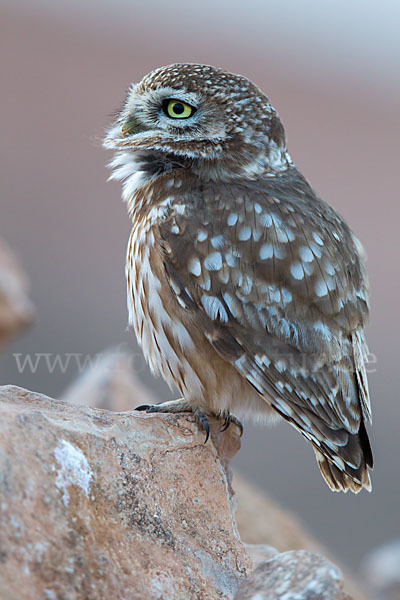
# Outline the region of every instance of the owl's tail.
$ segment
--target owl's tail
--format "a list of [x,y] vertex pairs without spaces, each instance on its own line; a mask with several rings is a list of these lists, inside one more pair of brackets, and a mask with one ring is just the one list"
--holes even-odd
[[330,488],[334,491],[341,491],[346,492],[350,490],[354,493],[358,493],[364,488],[371,492],[371,484],[368,467],[373,468],[373,458],[371,448],[365,426],[362,420],[358,434],[349,434],[346,446],[336,446],[334,450],[325,446],[323,454],[320,447],[313,446],[318,465],[322,475]]

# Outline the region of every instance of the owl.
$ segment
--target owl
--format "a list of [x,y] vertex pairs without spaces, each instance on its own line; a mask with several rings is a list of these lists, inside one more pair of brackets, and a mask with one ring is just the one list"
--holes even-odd
[[178,400],[137,408],[151,412],[192,412],[197,423],[209,434],[208,416],[221,418],[224,428],[248,416],[266,422],[278,417],[293,425],[312,445],[321,473],[331,490],[359,492],[362,488],[371,489],[368,468],[374,465],[365,423],[372,418],[366,372],[367,346],[363,330],[368,316],[368,286],[361,245],[344,220],[314,192],[288,155],[283,125],[267,97],[247,78],[210,66],[195,64],[175,64],[154,70],[130,88],[122,110],[106,136],[104,146],[115,151],[111,179],[121,180],[132,228],[127,250],[126,271],[129,319],[151,369],[182,394]]

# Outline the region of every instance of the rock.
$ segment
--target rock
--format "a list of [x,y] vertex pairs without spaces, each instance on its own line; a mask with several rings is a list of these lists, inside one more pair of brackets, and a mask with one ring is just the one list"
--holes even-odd
[[[269,546],[244,545],[237,534],[230,481],[229,462],[240,446],[239,430],[233,424],[222,434],[220,422],[211,422],[211,440],[204,445],[204,435],[188,416],[116,412],[57,401],[13,386],[7,386],[0,388],[0,598],[10,600],[157,600],[201,600],[254,598],[254,590],[267,588],[269,595],[256,598],[328,598],[331,590],[341,591],[335,598],[344,598],[339,571],[322,558],[306,552],[277,553]],[[311,589],[325,595],[307,596]],[[272,595],[272,590],[278,594],[283,588],[287,596]]]
[[225,465],[240,446],[238,429],[232,424],[224,434],[219,432],[220,425],[212,424],[212,440],[204,445],[204,434],[184,415],[148,415],[141,413],[118,413],[82,406],[74,406],[11,386],[0,388],[0,597],[9,600],[102,600],[152,600],[231,599],[251,567],[251,561],[238,536],[234,520]]
[[240,586],[235,596],[235,600],[349,600],[350,598],[343,590],[343,582],[340,571],[331,563],[319,555],[308,551],[301,550],[282,553],[260,564],[254,571]]
[[244,547],[245,547],[252,561],[254,570],[258,565],[267,560],[278,554],[277,550],[271,546],[266,544],[250,544],[244,543]]
[[21,330],[30,325],[33,320],[34,313],[33,306],[27,295],[28,285],[26,276],[22,271],[15,256],[3,240],[0,239],[0,350],[4,347],[5,343],[15,337]]
[[374,549],[364,560],[361,572],[363,579],[367,582],[368,586],[375,598],[379,598],[379,600],[400,600],[400,540],[398,539]]

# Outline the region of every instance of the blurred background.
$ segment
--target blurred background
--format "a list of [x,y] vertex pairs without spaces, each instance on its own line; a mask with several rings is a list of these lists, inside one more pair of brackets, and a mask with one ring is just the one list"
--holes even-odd
[[293,509],[308,527],[350,567],[357,568],[363,556],[372,548],[400,535],[399,425],[400,421],[398,348],[399,330],[399,198],[400,4],[394,0],[361,0],[245,1],[186,3],[180,1],[76,0],[3,0],[0,10],[1,109],[0,114],[1,234],[16,251],[31,280],[31,294],[37,309],[37,321],[29,333],[15,342],[0,363],[0,384],[13,383],[58,398],[86,363],[111,346],[130,353],[132,367],[161,400],[174,396],[162,382],[151,377],[131,333],[126,332],[127,319],[124,271],[125,248],[130,229],[124,204],[120,201],[120,184],[105,182],[109,174],[104,166],[111,158],[101,147],[101,140],[129,85],[155,67],[175,62],[198,62],[212,64],[246,75],[264,90],[283,119],[292,158],[317,191],[345,217],[366,247],[372,290],[372,319],[367,333],[371,352],[369,367],[374,419],[372,441],[376,459],[372,495],[364,492],[357,497],[330,493],[319,473],[311,446],[284,423],[272,429],[247,425],[235,466],[251,481],[267,491],[286,508]]

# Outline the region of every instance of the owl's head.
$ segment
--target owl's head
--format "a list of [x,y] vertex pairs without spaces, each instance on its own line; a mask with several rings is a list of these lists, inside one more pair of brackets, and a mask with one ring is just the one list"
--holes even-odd
[[122,110],[105,139],[104,146],[118,151],[131,152],[150,162],[153,156],[156,165],[173,164],[192,168],[198,174],[219,178],[241,176],[256,177],[262,174],[278,174],[288,168],[290,161],[286,148],[284,131],[278,116],[265,95],[248,79],[211,66],[192,64],[174,64],[157,69],[144,77],[140,83],[131,86]]

